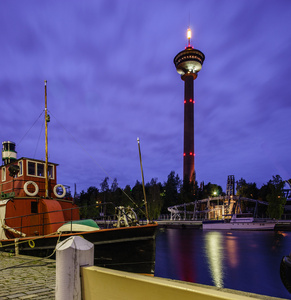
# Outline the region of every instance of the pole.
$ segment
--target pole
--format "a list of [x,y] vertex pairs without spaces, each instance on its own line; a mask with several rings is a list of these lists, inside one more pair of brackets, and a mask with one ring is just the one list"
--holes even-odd
[[140,142],[139,138],[137,138],[139,153],[140,162],[141,168],[142,182],[143,190],[145,205],[146,210],[146,214],[147,224],[149,223],[148,212],[148,210],[146,198],[145,188],[144,181],[144,177],[142,163],[141,153],[140,146]]
[[80,274],[81,266],[94,266],[94,245],[90,242],[79,236],[72,236],[57,244],[56,249],[56,277],[55,300],[82,300],[82,289],[81,284],[82,280]]
[[49,197],[48,192],[48,127],[47,120],[48,116],[47,111],[47,82],[45,79],[45,197],[47,198]]

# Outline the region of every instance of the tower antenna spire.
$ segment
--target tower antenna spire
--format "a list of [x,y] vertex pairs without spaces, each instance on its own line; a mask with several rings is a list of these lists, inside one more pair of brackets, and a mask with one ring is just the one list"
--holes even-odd
[[188,27],[187,32],[188,46],[189,47],[191,47],[191,42],[192,32],[190,28],[191,27]]
[[187,32],[187,37],[188,43],[187,47],[192,47],[191,44],[192,31],[191,30],[191,15],[189,11],[189,22]]

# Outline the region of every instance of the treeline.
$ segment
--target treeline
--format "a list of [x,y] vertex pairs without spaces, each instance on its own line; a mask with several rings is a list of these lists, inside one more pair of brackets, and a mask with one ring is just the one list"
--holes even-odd
[[[162,214],[169,214],[167,208],[170,206],[192,202],[197,200],[215,196],[221,196],[225,195],[220,185],[209,183],[205,184],[191,183],[187,179],[181,180],[178,175],[173,170],[168,176],[166,182],[162,183],[155,178],[151,179],[151,181],[145,184],[145,188],[148,211],[150,220],[156,219]],[[119,188],[116,178],[110,185],[108,176],[101,183],[99,188],[95,187],[89,187],[87,191],[82,191],[79,197],[75,201],[77,205],[81,207],[80,212],[82,218],[93,218],[99,215],[113,215],[115,212],[115,207],[122,206],[132,206],[138,214],[140,218],[144,218],[145,207],[143,189],[141,182],[137,181],[133,187],[127,186],[123,189]],[[242,178],[236,182],[236,194],[244,197],[261,200],[269,202],[267,213],[269,217],[279,219],[283,212],[286,199],[283,192],[284,182],[280,176],[276,175],[266,184],[259,189],[255,183],[248,183]],[[112,205],[103,205],[107,203],[112,203]]]

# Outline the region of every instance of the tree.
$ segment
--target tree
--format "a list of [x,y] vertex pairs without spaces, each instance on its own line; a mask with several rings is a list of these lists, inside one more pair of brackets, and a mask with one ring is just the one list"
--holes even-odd
[[126,185],[123,191],[125,192],[122,193],[121,200],[121,206],[128,207],[126,206],[130,206],[134,208],[135,208],[135,207],[131,199],[132,199],[133,195],[132,197],[132,190],[130,186],[131,185]]
[[205,185],[204,186],[202,192],[200,192],[200,198],[203,199],[210,197],[214,197],[221,196],[223,194],[222,189],[222,187],[216,184],[213,184],[209,182]]
[[168,213],[168,212],[167,208],[176,204],[179,204],[179,193],[181,182],[180,177],[179,179],[178,173],[176,176],[174,171],[171,171],[169,175],[168,174],[167,182],[164,183],[164,190],[162,194],[164,199],[163,200],[163,205],[161,213]]
[[135,208],[139,209],[136,212],[140,218],[144,218],[145,216],[144,197],[142,183],[141,183],[137,180],[135,185],[132,189],[132,197],[134,202],[131,206],[135,205],[134,209]]
[[157,219],[159,216],[161,212],[163,202],[161,196],[161,192],[162,186],[161,184],[157,182],[157,178],[152,178],[154,179],[151,179],[150,183],[146,184],[147,198],[148,211],[150,220]]
[[264,190],[267,191],[266,199],[269,204],[267,210],[268,214],[271,218],[280,219],[284,211],[284,206],[286,202],[286,198],[284,196],[283,188],[285,183],[279,175],[275,175],[277,176],[273,176],[273,179],[269,181],[266,187],[264,187]]
[[238,182],[237,180],[237,185],[236,189],[237,191],[237,195],[239,195],[243,197],[254,199],[258,199],[259,190],[256,185],[256,183],[247,183],[242,177]]
[[87,192],[82,191],[80,195],[80,197],[76,204],[80,207],[80,218],[86,219],[89,218],[93,218],[93,219],[97,217],[99,213],[98,200],[98,192],[99,192],[97,188],[92,186],[88,188]]
[[187,176],[185,176],[183,182],[181,186],[180,193],[180,203],[186,203],[193,202],[195,199],[195,191],[194,182],[189,180]]
[[[110,194],[109,184],[108,182],[109,178],[107,177],[106,176],[100,185],[101,189],[100,198],[99,196],[100,201],[104,204],[103,207],[103,213],[105,217],[107,213],[107,207],[106,202],[110,202],[109,196]],[[112,213],[111,210],[110,213]]]
[[[110,214],[114,214],[115,212],[115,207],[122,205],[122,197],[123,193],[121,189],[118,186],[117,180],[118,179],[114,178],[113,182],[112,182],[110,190],[108,191],[109,195],[108,196],[108,200],[113,203],[113,206],[110,207]],[[109,213],[108,211],[107,209],[107,213]]]

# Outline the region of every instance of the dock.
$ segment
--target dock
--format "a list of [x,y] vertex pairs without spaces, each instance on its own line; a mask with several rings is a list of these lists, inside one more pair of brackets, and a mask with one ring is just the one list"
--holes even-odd
[[0,252],[0,274],[1,278],[0,285],[0,300],[8,299],[19,300],[31,299],[46,300],[55,299],[55,284],[56,262],[52,259],[43,259],[21,255],[17,256],[8,253]]
[[157,221],[159,227],[168,228],[190,228],[201,229],[202,227],[202,222],[200,219],[199,221],[193,220],[159,220]]
[[[158,226],[161,228],[185,228],[202,229],[202,220],[172,220],[169,219],[165,220],[158,220]],[[291,231],[291,220],[278,220],[276,225],[275,226],[275,230],[278,231]]]

